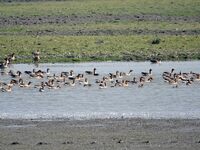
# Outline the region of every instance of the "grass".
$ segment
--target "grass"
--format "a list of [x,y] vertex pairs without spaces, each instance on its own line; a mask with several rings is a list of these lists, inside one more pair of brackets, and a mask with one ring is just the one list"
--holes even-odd
[[48,15],[55,16],[70,15],[74,14],[79,15],[104,14],[110,13],[115,14],[156,14],[166,16],[199,16],[200,12],[200,0],[175,0],[177,1],[169,0],[161,0],[163,1],[157,0],[99,0],[73,0],[71,1],[60,1],[54,2],[56,1],[28,2],[20,2],[4,3],[0,3],[0,16],[50,16]]
[[[200,35],[198,35],[200,28],[200,24],[198,19],[190,22],[177,20],[166,21],[151,21],[147,19],[138,21],[125,19],[125,20],[114,19],[109,21],[98,21],[96,18],[91,21],[90,19],[86,20],[85,23],[80,23],[78,20],[74,22],[67,22],[64,24],[53,24],[49,23],[26,25],[2,25],[0,28],[0,58],[1,60],[7,55],[12,52],[15,52],[18,58],[16,62],[19,63],[27,62],[28,63],[32,61],[32,57],[31,53],[37,49],[41,51],[42,58],[40,62],[64,62],[95,61],[118,60],[123,60],[127,61],[132,60],[146,60],[155,56],[160,58],[163,60],[179,60],[200,59]],[[100,0],[67,0],[65,1],[50,1],[22,2],[0,3],[0,18],[13,17],[27,18],[31,19],[32,16],[48,16],[45,18],[56,16],[66,16],[73,15],[73,19],[77,16],[100,16],[105,14],[109,17],[109,14],[118,15],[136,15],[140,14],[145,15],[150,15],[186,17],[194,17],[198,18],[200,13],[200,0],[161,0]],[[85,36],[62,36],[61,34],[65,32],[71,32],[75,33],[80,30],[83,31],[110,30],[115,30],[119,31],[128,30],[132,30],[155,31],[153,30],[166,31],[191,30],[199,31],[192,35],[168,35],[165,33],[158,35],[154,35],[155,32],[149,32],[148,35],[133,35],[126,32],[116,32],[117,34],[106,36],[102,34],[98,36],[90,36],[86,34]],[[46,30],[57,32],[59,34],[45,35],[41,35],[35,36],[37,32],[44,31]]]
[[189,23],[185,22],[180,23],[166,22],[146,21],[128,21],[122,22],[113,22],[93,23],[83,23],[74,25],[72,24],[47,24],[27,25],[6,26],[0,28],[0,33],[3,34],[26,34],[31,32],[35,32],[48,30],[56,32],[74,31],[85,30],[83,31],[106,30],[124,30],[128,29],[133,30],[200,30],[200,23],[196,22]]
[[0,36],[0,48],[2,56],[4,56],[11,52],[15,52],[18,57],[19,55],[17,62],[31,62],[31,53],[37,49],[41,51],[42,58],[42,62],[57,62],[80,61],[89,61],[96,60],[94,61],[111,60],[146,60],[153,56],[158,56],[164,60],[181,60],[196,59],[200,59],[200,51],[199,44],[200,36],[159,36],[160,42],[159,44],[152,44],[152,40],[158,37],[150,35],[146,36],[132,35],[134,36]]

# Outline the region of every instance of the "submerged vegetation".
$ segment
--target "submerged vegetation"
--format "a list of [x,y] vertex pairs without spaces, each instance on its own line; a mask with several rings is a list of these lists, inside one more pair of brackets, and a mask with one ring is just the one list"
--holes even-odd
[[72,1],[39,1],[23,2],[19,1],[3,2],[0,3],[0,42],[1,60],[10,53],[14,52],[17,57],[17,63],[30,63],[32,60],[32,52],[38,49],[41,53],[41,62],[60,62],[99,61],[105,61],[109,60],[122,61],[137,61],[148,60],[154,57],[164,60],[183,60],[200,59],[200,2],[197,0],[181,0],[173,1],[163,0],[162,2],[155,0],[120,0],[110,1],[104,0],[100,1],[96,0],[74,0]]

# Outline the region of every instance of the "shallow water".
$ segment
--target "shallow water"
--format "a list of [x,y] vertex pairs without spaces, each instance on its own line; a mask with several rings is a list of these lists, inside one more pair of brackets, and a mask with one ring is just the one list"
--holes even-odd
[[[21,118],[44,119],[62,118],[81,119],[99,118],[126,117],[157,118],[200,118],[200,81],[194,83],[190,86],[186,86],[185,84],[181,84],[178,88],[174,88],[163,81],[161,74],[165,71],[169,71],[174,67],[176,72],[182,71],[183,72],[189,72],[191,71],[200,73],[200,61],[190,61],[186,62],[162,62],[162,64],[151,64],[148,62],[112,62],[90,63],[83,63],[47,64],[42,64],[35,70],[50,68],[51,74],[55,73],[58,74],[62,71],[68,71],[72,69],[77,73],[84,73],[85,70],[92,70],[95,66],[101,77],[92,77],[88,76],[90,83],[94,86],[90,87],[84,87],[78,84],[74,87],[65,86],[57,90],[51,90],[45,89],[45,91],[41,93],[36,88],[24,89],[15,86],[12,92],[8,93],[4,92],[0,92],[0,118]],[[127,78],[132,80],[133,76],[140,77],[140,72],[149,70],[152,67],[154,80],[150,83],[145,84],[143,88],[138,88],[137,85],[131,85],[127,88],[121,87],[103,89],[99,89],[97,85],[94,82],[96,78],[101,78],[111,72],[113,73],[117,70],[127,72],[131,69],[134,70],[133,75]],[[36,66],[25,64],[16,64],[7,69],[24,71],[27,70],[32,70]],[[10,77],[0,75],[0,81],[6,81],[10,80]],[[30,80],[27,76],[23,75],[26,80]]]

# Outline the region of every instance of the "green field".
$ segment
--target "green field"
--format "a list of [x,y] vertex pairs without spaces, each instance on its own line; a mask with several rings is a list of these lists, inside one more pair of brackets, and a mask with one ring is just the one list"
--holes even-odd
[[0,4],[0,12],[1,16],[33,16],[64,15],[68,15],[75,14],[79,15],[96,14],[104,14],[108,13],[119,14],[154,14],[176,16],[198,16],[200,13],[200,0],[175,0],[177,1],[169,0],[161,0],[163,1],[157,0],[72,0],[68,1],[55,2],[53,1],[31,2],[25,2],[3,3]]
[[200,55],[199,46],[200,36],[160,36],[159,38],[161,39],[160,44],[152,44],[152,40],[159,37],[149,36],[133,35],[135,36],[40,36],[36,37],[32,36],[0,36],[0,45],[3,45],[1,50],[3,55],[7,54],[8,50],[11,52],[15,52],[21,58],[28,58],[26,59],[19,59],[18,62],[30,62],[32,52],[37,49],[41,51],[43,57],[42,62],[56,62],[79,61],[87,61],[92,60],[92,61],[115,60],[145,60],[154,56],[158,56],[164,60],[179,60],[196,59],[200,59]]
[[[100,0],[68,0],[64,1],[48,1],[26,2],[0,2],[0,19],[2,19],[0,26],[0,57],[1,61],[8,53],[16,52],[17,58],[16,63],[27,63],[32,62],[32,52],[37,49],[41,51],[41,62],[60,62],[99,61],[113,60],[120,61],[142,61],[147,60],[153,57],[159,58],[163,60],[189,60],[200,59],[200,0],[178,0],[174,1],[166,0]],[[151,44],[156,39],[160,41],[155,44]],[[134,17],[133,16],[137,15],[141,18]],[[70,17],[65,22],[66,17]]]

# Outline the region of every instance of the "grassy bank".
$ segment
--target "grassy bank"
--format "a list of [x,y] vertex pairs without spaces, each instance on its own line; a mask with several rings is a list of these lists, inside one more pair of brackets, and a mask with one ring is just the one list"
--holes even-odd
[[42,56],[41,62],[59,62],[96,61],[117,60],[130,61],[128,60],[140,61],[147,60],[153,57],[157,57],[163,60],[181,60],[200,59],[200,7],[200,0],[179,0],[175,1],[163,0],[164,1],[153,0],[82,0],[64,1],[41,1],[31,2],[0,2],[0,57],[1,61],[8,53],[15,52],[17,56],[17,63],[27,62],[28,63],[32,61],[32,52],[39,49]]
[[111,22],[87,23],[83,23],[75,24],[71,23],[65,24],[52,24],[44,23],[46,24],[26,25],[25,25],[4,26],[0,28],[0,34],[9,34],[13,35],[14,34],[16,35],[21,34],[25,35],[26,34],[33,34],[35,33],[49,31],[47,32],[62,33],[80,31],[88,31],[111,30],[109,31],[116,30],[120,31],[125,30],[142,30],[155,31],[153,30],[168,31],[170,30],[175,31],[198,30],[199,32],[200,28],[200,23],[196,22],[190,22],[192,23],[184,22],[168,22],[160,21],[162,22],[154,21],[133,21],[129,20],[131,21],[115,21]]
[[[199,46],[200,36],[159,36],[159,37],[148,35],[143,36],[141,35],[134,35],[130,36],[0,36],[0,41],[1,51],[3,56],[10,52],[15,52],[18,57],[17,62],[31,62],[31,53],[38,49],[41,51],[42,58],[41,62],[57,62],[80,61],[88,61],[93,60],[97,61],[108,60],[139,60],[137,61],[146,60],[154,56],[158,56],[163,60],[181,60],[196,59],[200,59],[200,50]],[[159,40],[159,43],[153,44],[156,39]]]

